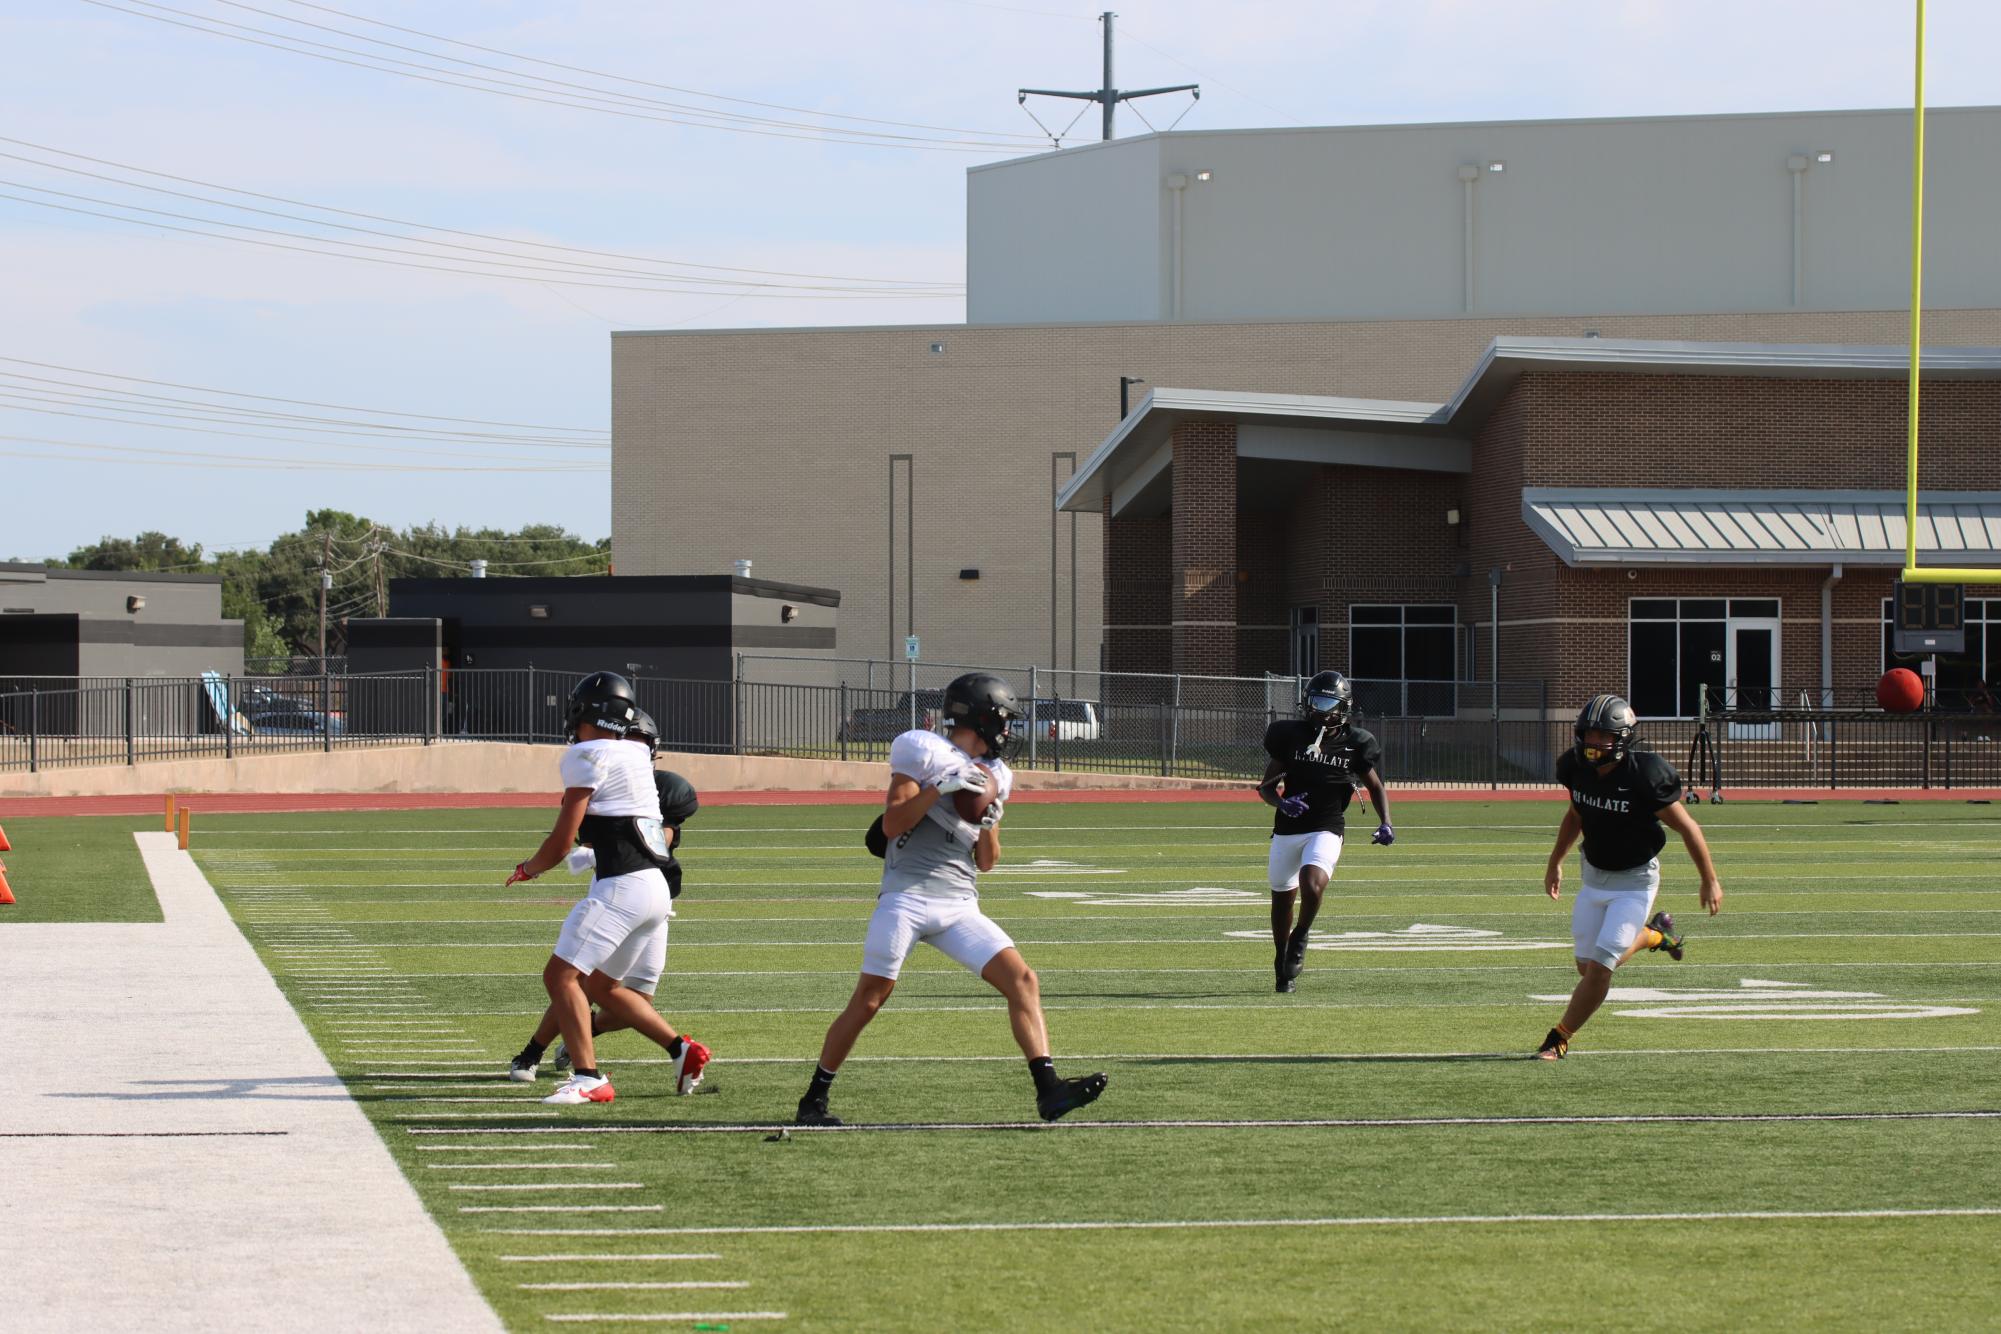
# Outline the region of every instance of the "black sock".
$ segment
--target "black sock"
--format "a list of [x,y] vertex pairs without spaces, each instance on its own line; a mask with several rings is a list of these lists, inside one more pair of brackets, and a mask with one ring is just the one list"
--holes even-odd
[[538,1064],[545,1050],[545,1044],[537,1042],[531,1038],[514,1060],[518,1064],[527,1065]]
[[1051,1058],[1046,1056],[1029,1059],[1028,1066],[1038,1093],[1047,1092],[1056,1087],[1059,1082]]
[[665,1048],[669,1056],[677,1058],[681,1055],[684,1046],[683,1037],[677,1035],[667,1043]]
[[836,1077],[837,1072],[831,1072],[817,1065],[805,1097],[805,1101],[822,1103],[826,1101],[832,1083]]
[[579,1065],[573,1068],[573,1077],[598,1078],[602,1077],[598,1069],[594,1067],[584,1067]]

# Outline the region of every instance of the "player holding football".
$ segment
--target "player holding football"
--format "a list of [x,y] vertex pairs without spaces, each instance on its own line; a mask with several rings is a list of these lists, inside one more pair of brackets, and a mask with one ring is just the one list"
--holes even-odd
[[[655,769],[653,777],[668,840],[669,856],[661,868],[669,887],[670,899],[679,899],[684,871],[674,854],[680,844],[683,824],[699,811],[699,797],[685,777],[671,771]],[[544,1050],[554,1041],[555,1045],[549,1055],[551,1066],[565,1079],[574,1065],[567,1047],[560,1041],[556,1006],[550,1004],[531,1039],[510,1064],[509,1077],[516,1082],[534,1082]],[[603,993],[617,980],[652,1004],[660,970],[649,965],[649,969],[623,979],[610,978],[598,971],[585,976],[582,985],[592,1003],[591,1030],[593,1038],[632,1026],[622,1015],[602,1010]],[[650,714],[638,708],[624,740],[644,748],[651,761],[660,750],[660,732]],[[595,853],[589,845],[581,844],[570,853],[566,863],[572,874],[588,874],[595,866]],[[699,1070],[688,1089],[700,1082]],[[678,1053],[666,1042],[661,1042],[674,1055]],[[658,1033],[648,1034],[660,1042]]]
[[[707,1049],[677,1033],[652,1007],[651,995],[664,966],[671,895],[663,869],[670,857],[652,766],[645,749],[623,740],[636,721],[637,709],[630,683],[614,673],[598,672],[586,677],[571,692],[566,722],[573,742],[560,760],[565,792],[553,830],[532,857],[516,866],[506,883],[529,880],[566,861],[578,841],[591,846],[595,871],[589,894],[568,914],[542,976],[563,1041],[575,1064],[570,1078],[543,1102],[560,1105],[612,1102],[615,1091],[596,1066],[589,1002],[661,1044],[672,1055],[678,1092],[691,1094],[709,1057]],[[538,1052],[533,1041],[513,1063],[531,1079]]]
[[1581,834],[1584,849],[1579,889],[1572,905],[1572,928],[1578,981],[1562,1018],[1549,1032],[1535,1056],[1546,1061],[1564,1059],[1570,1040],[1606,999],[1614,970],[1641,951],[1665,949],[1675,961],[1683,958],[1683,943],[1668,912],[1651,912],[1661,878],[1657,855],[1666,843],[1666,826],[1676,829],[1700,877],[1699,900],[1712,917],[1721,909],[1723,894],[1702,831],[1681,802],[1683,783],[1670,762],[1651,751],[1636,750],[1637,715],[1626,700],[1601,693],[1580,710],[1575,726],[1576,746],[1559,757],[1555,774],[1570,798],[1548,861],[1543,888],[1552,900],[1560,899],[1563,862]]
[[987,673],[969,673],[950,682],[943,695],[944,733],[910,730],[895,738],[889,756],[891,775],[883,814],[869,833],[869,845],[885,862],[877,904],[870,920],[858,983],[844,1011],[828,1029],[815,1073],[797,1108],[796,1124],[837,1127],[842,1122],[828,1111],[829,1088],[859,1036],[893,991],[903,963],[918,942],[928,943],[992,986],[1006,999],[1013,1034],[1028,1062],[1041,1119],[1054,1120],[1095,1100],[1108,1084],[1103,1073],[1062,1080],[1054,1071],[1036,977],[1004,931],[979,910],[976,873],[993,869],[1000,856],[999,826],[1013,780],[1004,756],[1023,711],[1007,682]]
[[[1271,760],[1257,791],[1261,799],[1276,809],[1268,859],[1277,993],[1293,993],[1303,965],[1309,934],[1344,842],[1345,816],[1357,779],[1365,785],[1381,821],[1371,842],[1386,846],[1394,842],[1386,791],[1380,775],[1381,749],[1375,736],[1351,723],[1352,685],[1339,672],[1327,671],[1311,677],[1302,701],[1300,718],[1273,722],[1265,733],[1264,747]],[[1300,901],[1297,925],[1293,921],[1294,900]]]

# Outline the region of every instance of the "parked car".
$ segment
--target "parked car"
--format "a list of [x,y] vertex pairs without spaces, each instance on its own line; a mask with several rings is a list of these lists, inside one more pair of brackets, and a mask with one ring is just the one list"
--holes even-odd
[[336,737],[345,736],[344,720],[337,714],[324,714],[320,710],[288,705],[243,713],[253,735],[331,735]]
[[[852,711],[842,726],[841,739],[851,742],[888,742],[913,726],[912,696],[906,690],[892,707],[858,708]],[[943,690],[921,690],[917,693],[914,725],[922,729],[936,729],[942,716]]]
[[1037,699],[1030,702],[1027,726],[1040,732],[1041,739],[1056,741],[1094,741],[1101,738],[1103,726],[1096,702],[1079,699]]

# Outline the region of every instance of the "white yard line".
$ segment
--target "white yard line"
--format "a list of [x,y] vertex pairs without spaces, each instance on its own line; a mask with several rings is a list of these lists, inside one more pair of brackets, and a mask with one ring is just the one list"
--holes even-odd
[[[191,859],[163,832],[136,836],[164,916],[159,924],[20,924],[6,928],[10,1034],[23,1050],[78,1053],[22,1082],[9,1102],[6,1124],[21,1137],[0,1137],[0,1235],[32,1240],[8,1253],[6,1324],[36,1330],[277,1328],[332,1331],[354,1327],[358,1292],[409,1323],[442,1331],[496,1331],[501,1327],[371,1126]],[[77,986],[76,961],[88,959],[93,983]]]
[[653,1228],[641,1230],[501,1230],[505,1235],[566,1236],[659,1236],[1041,1232],[1363,1227],[1471,1226],[1522,1224],[1562,1224],[1956,1218],[2001,1217],[2001,1207],[1915,1207],[1847,1210],[1549,1213],[1227,1219],[1141,1220],[772,1225]]
[[1681,1113],[1535,1116],[1148,1120],[1036,1122],[854,1123],[838,1126],[799,1126],[784,1122],[703,1123],[553,1127],[544,1133],[570,1135],[698,1135],[785,1131],[797,1135],[836,1135],[882,1133],[966,1133],[1033,1130],[1051,1133],[1145,1130],[1381,1129],[1617,1126],[1655,1124],[1733,1124],[2001,1120],[2001,1110],[1952,1111],[1816,1112],[1790,1113]]

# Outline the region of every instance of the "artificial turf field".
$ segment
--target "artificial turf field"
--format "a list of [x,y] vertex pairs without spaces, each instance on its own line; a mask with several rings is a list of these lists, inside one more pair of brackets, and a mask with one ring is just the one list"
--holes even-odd
[[1169,805],[1019,804],[1007,813],[1003,871],[983,880],[983,901],[1039,971],[1060,1072],[1109,1072],[1106,1097],[1053,1128],[1034,1123],[1031,1088],[996,995],[924,948],[834,1086],[834,1107],[856,1130],[766,1137],[793,1112],[825,1027],[851,990],[879,865],[861,849],[862,807],[712,807],[687,828],[687,874],[659,1008],[716,1053],[700,1095],[675,1098],[658,1050],[626,1033],[601,1040],[601,1061],[619,1093],[610,1107],[547,1109],[503,1072],[543,1007],[538,972],[580,882],[558,874],[503,890],[502,877],[547,831],[545,813],[526,810],[200,817],[194,853],[504,1319],[523,1330],[563,1322],[871,1330],[1382,1328],[1993,1328],[2001,1271],[2001,821],[1990,807],[1944,804],[1705,807],[1702,812],[1727,894],[1724,916],[1700,919],[1688,860],[1670,840],[1662,899],[1690,933],[1687,961],[1641,955],[1564,1063],[1527,1061],[1572,983],[1567,913],[1539,893],[1557,803],[1405,803],[1394,848],[1350,843],[1297,994],[1273,994],[1261,806],[1244,802]]

